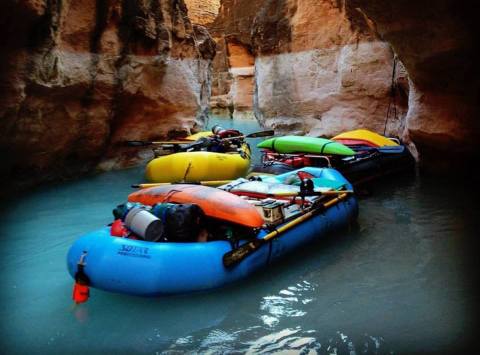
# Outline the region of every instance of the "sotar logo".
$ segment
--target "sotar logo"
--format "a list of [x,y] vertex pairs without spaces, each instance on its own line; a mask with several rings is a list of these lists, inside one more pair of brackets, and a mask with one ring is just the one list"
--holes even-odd
[[120,255],[137,257],[146,258],[150,258],[149,252],[149,248],[145,247],[140,247],[122,244],[119,249],[117,253]]

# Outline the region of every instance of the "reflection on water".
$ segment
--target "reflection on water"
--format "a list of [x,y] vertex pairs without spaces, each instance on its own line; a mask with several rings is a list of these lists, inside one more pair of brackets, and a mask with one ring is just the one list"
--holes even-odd
[[300,285],[300,283],[294,286],[290,286],[286,289],[279,291],[277,295],[271,295],[263,297],[263,300],[260,306],[260,310],[266,312],[261,317],[265,324],[271,326],[278,323],[280,317],[300,317],[305,315],[306,311],[301,309],[301,305],[302,305],[312,302],[314,298],[305,297],[305,294],[313,295],[314,287],[309,282],[303,281]]
[[[319,353],[338,354],[373,354],[389,352],[383,337],[364,334],[354,339],[341,331],[328,332],[326,333],[319,330],[304,328],[309,323],[306,313],[311,312],[313,317],[317,316],[319,311],[315,305],[316,293],[315,288],[309,281],[304,281],[280,290],[274,295],[267,295],[263,297],[258,306],[257,313],[247,327],[243,323],[238,327],[230,329],[217,328],[201,331],[194,335],[178,339],[171,344],[169,348],[162,352],[166,354],[178,351],[182,353],[208,353],[213,354],[234,353],[259,354],[286,353],[315,354]],[[283,328],[283,323],[287,323],[294,327]],[[313,302],[312,307],[305,306]]]
[[[66,253],[72,242],[82,234],[110,222],[112,207],[123,201],[131,190],[129,184],[142,181],[143,168],[113,172],[41,189],[4,204],[0,213],[0,238],[2,285],[0,308],[2,353],[21,353],[61,354],[70,353],[193,353],[247,353],[358,354],[411,353],[423,351],[455,350],[469,339],[475,326],[475,295],[470,287],[473,283],[472,272],[476,255],[472,241],[477,235],[479,209],[468,183],[452,188],[452,182],[421,178],[401,178],[375,186],[372,196],[361,200],[358,226],[350,231],[344,231],[297,252],[249,279],[221,290],[184,296],[149,299],[112,294],[94,290],[88,304],[72,307],[71,296],[72,281],[66,270]],[[251,132],[259,129],[251,126]]]

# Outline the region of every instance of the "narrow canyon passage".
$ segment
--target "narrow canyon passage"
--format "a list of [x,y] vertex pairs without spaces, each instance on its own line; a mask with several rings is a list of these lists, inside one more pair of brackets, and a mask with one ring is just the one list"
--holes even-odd
[[[276,128],[279,133],[294,133],[330,137],[342,131],[362,127],[402,138],[416,154],[422,170],[445,174],[471,170],[478,158],[475,135],[478,131],[478,70],[472,58],[478,46],[472,31],[473,22],[468,8],[449,0],[437,1],[434,7],[425,1],[409,1],[389,7],[376,0],[309,1],[285,0],[137,1],[115,2],[55,0],[50,1],[3,2],[0,23],[6,35],[2,38],[0,124],[3,180],[20,187],[61,178],[70,178],[98,169],[107,170],[131,166],[144,161],[143,156],[121,148],[124,140],[169,138],[201,129],[209,112],[255,116],[264,126]],[[396,113],[385,124],[388,108],[392,102],[394,92]],[[392,77],[395,55],[398,60]]]
[[[475,353],[478,328],[478,234],[480,217],[477,166],[480,159],[478,147],[480,78],[476,57],[479,42],[475,34],[476,16],[471,7],[458,1],[306,0],[20,0],[0,2],[0,173],[0,240],[2,279],[0,298],[0,347],[5,354],[134,353],[157,354],[235,353],[364,354],[438,354]],[[125,142],[173,141],[199,131],[210,130],[215,124],[247,134],[274,128],[277,137],[293,134],[329,138],[343,131],[364,128],[401,139],[413,151],[419,167],[412,175],[393,176],[358,191],[360,213],[356,224],[305,247],[247,279],[224,288],[186,295],[151,298],[134,297],[92,289],[90,302],[72,307],[72,279],[67,271],[66,256],[71,245],[83,235],[112,223],[112,209],[125,202],[133,184],[145,182],[145,166],[154,156],[151,145],[134,148]],[[252,166],[261,160],[256,144],[265,138],[247,138],[252,150]]]

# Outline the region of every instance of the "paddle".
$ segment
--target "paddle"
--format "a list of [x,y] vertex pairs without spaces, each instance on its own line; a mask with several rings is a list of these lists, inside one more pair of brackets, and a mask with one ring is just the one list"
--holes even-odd
[[230,182],[234,180],[213,180],[209,181],[189,182],[177,182],[167,183],[169,182],[161,183],[150,183],[132,184],[131,187],[134,188],[140,188],[140,189],[153,187],[169,185],[180,184],[191,184],[207,186],[218,186],[230,183]]
[[400,154],[404,152],[405,150],[405,146],[399,145],[401,146],[393,146],[373,147],[367,147],[365,146],[353,148],[354,150],[363,151],[376,151],[387,154]]
[[173,145],[190,144],[193,142],[189,141],[137,141],[133,140],[135,141],[125,141],[125,144],[128,146],[138,147],[142,146],[159,145]]
[[352,190],[329,190],[325,191],[316,191],[308,192],[304,193],[300,192],[297,193],[293,192],[278,193],[266,195],[269,197],[273,197],[277,196],[282,197],[299,197],[318,196],[322,196],[322,195],[326,196],[339,195],[343,193],[349,194],[353,194],[355,192]]
[[221,140],[232,140],[242,138],[257,138],[275,135],[273,130],[268,130],[266,131],[261,131],[252,133],[245,135],[236,136],[224,138],[221,138]]
[[333,199],[311,210],[268,234],[261,239],[255,239],[242,245],[239,247],[224,254],[223,259],[223,265],[227,268],[231,268],[239,263],[262,246],[272,239],[277,237],[284,232],[305,221],[329,207],[334,205],[346,198],[349,194],[344,193]]
[[256,138],[269,136],[273,136],[274,134],[274,130],[269,130],[265,131],[262,131],[251,133],[245,136],[245,138]]
[[[134,140],[130,141],[125,141],[126,146],[134,146],[138,147],[142,146],[159,145],[167,145],[169,144],[173,145],[190,144],[193,142],[189,141],[183,141],[179,140],[175,141],[147,141]],[[230,140],[242,138],[257,138],[275,135],[273,130],[268,130],[266,131],[261,131],[239,136],[226,138],[221,140]]]

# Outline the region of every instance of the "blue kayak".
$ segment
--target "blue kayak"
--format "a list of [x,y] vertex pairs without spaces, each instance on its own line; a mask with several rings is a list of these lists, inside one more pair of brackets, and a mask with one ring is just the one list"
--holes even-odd
[[[323,237],[331,231],[346,226],[355,219],[358,213],[357,201],[352,194],[341,200],[266,242],[255,251],[233,267],[225,267],[222,260],[225,253],[232,251],[232,244],[226,240],[184,243],[162,242],[152,242],[111,236],[109,226],[87,234],[76,241],[70,248],[67,258],[68,271],[73,278],[77,271],[77,264],[84,253],[84,270],[89,279],[91,287],[112,292],[143,296],[154,296],[192,292],[217,288],[247,277],[256,271],[267,266],[298,247],[308,244]],[[332,169],[308,168],[309,172],[340,183],[350,190],[352,186],[341,174]],[[265,228],[259,228],[255,237],[262,240],[270,231]],[[275,226],[277,230],[290,221]],[[248,241],[240,241],[241,245]]]

